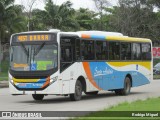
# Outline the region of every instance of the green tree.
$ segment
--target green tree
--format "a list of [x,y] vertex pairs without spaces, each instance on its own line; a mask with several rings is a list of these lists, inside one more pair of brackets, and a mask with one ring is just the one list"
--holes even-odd
[[155,33],[158,29],[157,26],[159,26],[159,22],[158,18],[157,13],[153,12],[153,5],[148,2],[147,0],[142,2],[142,0],[119,0],[119,6],[114,7],[114,10],[111,17],[110,18],[110,24],[113,31],[117,31],[122,33],[125,35],[139,37],[145,37],[155,40],[157,39],[159,35]]
[[108,19],[107,14],[108,14],[105,9],[109,7],[110,5],[110,4],[109,0],[93,0],[97,9],[98,14],[97,15],[97,16],[94,21],[96,22],[94,23],[96,28],[98,29],[96,30],[106,30],[106,27],[108,23]]
[[73,4],[69,1],[66,2],[59,6],[54,4],[52,1],[53,0],[47,0],[46,7],[45,5],[45,10],[43,14],[45,13],[45,14],[42,19],[43,19],[44,24],[45,24],[48,29],[50,28],[54,28],[59,29],[65,31],[77,30],[79,26],[78,25],[77,21],[74,19],[73,19],[75,12],[75,10],[71,7],[72,5]]
[[95,18],[97,14],[96,14],[92,11],[88,10],[90,9],[81,8],[80,9],[76,11],[75,18],[79,24],[80,26],[80,30],[89,30],[93,29],[94,26],[93,21],[94,23],[94,18]]
[[46,11],[37,9],[33,9],[35,10],[32,10],[32,18],[30,18],[30,30],[33,30],[31,31],[36,30],[47,30],[47,28],[45,20],[46,18],[45,19],[46,13]]
[[22,6],[18,5],[14,5],[14,0],[1,0],[0,3],[0,41],[3,42],[8,42],[9,40],[9,38],[12,33],[19,32],[23,30],[25,30],[25,20],[22,16]]

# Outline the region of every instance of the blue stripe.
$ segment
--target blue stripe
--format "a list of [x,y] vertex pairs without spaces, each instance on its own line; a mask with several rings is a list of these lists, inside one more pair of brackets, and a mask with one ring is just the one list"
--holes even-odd
[[91,35],[91,39],[96,39],[105,40],[106,38],[107,37],[103,36]]
[[45,84],[43,83],[20,83],[16,86],[19,88],[27,88],[25,89],[30,88],[40,88]]

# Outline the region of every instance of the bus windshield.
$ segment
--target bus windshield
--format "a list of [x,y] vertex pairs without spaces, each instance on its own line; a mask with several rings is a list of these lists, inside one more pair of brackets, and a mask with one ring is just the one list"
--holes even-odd
[[10,67],[12,70],[19,71],[40,71],[49,70],[55,68],[57,68],[57,45],[55,44],[45,44],[45,42],[42,43],[37,45],[26,45],[22,43],[21,43],[17,45],[11,46],[10,61]]

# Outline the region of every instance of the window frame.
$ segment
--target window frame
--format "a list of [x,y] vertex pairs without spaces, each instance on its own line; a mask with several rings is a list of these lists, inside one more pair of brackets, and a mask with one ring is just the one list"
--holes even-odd
[[[150,60],[143,60],[141,54],[142,56],[142,45],[143,43],[145,44],[149,44],[151,47],[152,48],[151,44],[150,42],[137,42],[133,41],[135,42],[130,41],[120,40],[112,40],[96,39],[86,39],[80,38],[80,58],[81,60],[79,61],[84,62],[110,62],[112,61],[117,62],[121,61],[122,62],[130,61],[130,62],[134,61],[133,62],[139,61],[143,62],[144,61],[151,61],[152,59],[152,55]],[[90,40],[94,42],[94,51],[95,59],[93,60],[82,60],[82,50],[81,43],[83,40],[90,41]],[[106,42],[107,46],[108,46],[107,49],[107,53],[108,59],[104,60],[98,60],[96,54],[96,49],[97,45],[96,43],[97,41]],[[118,60],[111,60],[109,54],[109,50],[110,42],[116,42],[114,43],[118,42],[120,45],[119,53],[120,59]],[[129,43],[131,48],[130,47],[131,51],[131,59],[126,60],[122,60],[121,55],[122,48],[121,44],[124,43]],[[132,54],[133,44],[135,43],[140,44],[140,53],[141,51],[140,56],[141,58],[138,60],[133,59],[133,52]]]

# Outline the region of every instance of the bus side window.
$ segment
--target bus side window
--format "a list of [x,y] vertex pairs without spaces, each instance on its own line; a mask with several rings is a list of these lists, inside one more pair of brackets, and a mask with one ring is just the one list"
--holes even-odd
[[109,42],[109,60],[120,60],[120,42]]
[[105,41],[96,41],[96,50],[95,48],[96,52],[96,56],[97,60],[107,60],[108,58],[108,52],[107,47],[108,49],[107,42]]
[[151,60],[151,45],[148,43],[142,43],[142,60]]
[[141,60],[141,44],[139,43],[133,43],[132,46],[132,59],[135,60]]
[[121,60],[131,60],[131,43],[121,43]]
[[95,58],[94,45],[94,41],[88,40],[82,40],[81,44],[82,56],[82,60],[94,60]]

